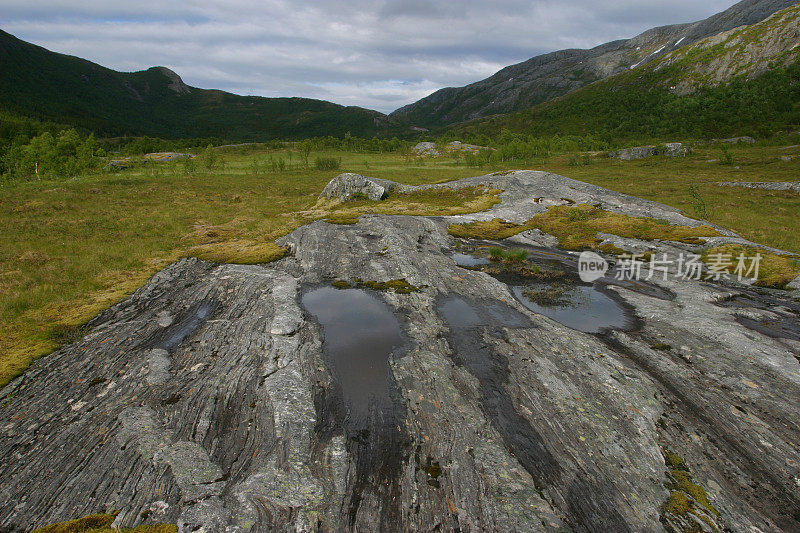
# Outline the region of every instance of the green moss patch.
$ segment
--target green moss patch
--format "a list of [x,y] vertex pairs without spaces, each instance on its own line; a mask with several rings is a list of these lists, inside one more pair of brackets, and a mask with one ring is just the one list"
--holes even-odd
[[356,282],[359,286],[380,291],[391,291],[400,294],[409,294],[413,292],[419,292],[419,288],[409,283],[404,279],[398,279],[381,282],[377,281],[365,281],[357,278]]
[[668,450],[663,450],[666,465],[668,469],[666,473],[668,478],[667,487],[670,491],[670,495],[662,507],[661,521],[666,525],[668,530],[675,530],[670,526],[676,518],[680,524],[693,523],[695,527],[687,531],[704,531],[701,525],[710,526],[713,531],[720,531],[714,522],[720,515],[711,503],[705,490],[693,481],[692,476],[683,458],[679,455]]

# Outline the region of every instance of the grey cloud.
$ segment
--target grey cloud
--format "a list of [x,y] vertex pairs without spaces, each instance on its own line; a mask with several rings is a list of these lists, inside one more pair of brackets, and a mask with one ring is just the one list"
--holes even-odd
[[117,0],[98,3],[94,0],[4,0],[0,6],[0,27],[24,39],[62,53],[80,56],[112,68],[129,71],[160,64],[177,71],[189,85],[267,96],[304,96],[389,111],[420,98],[444,86],[458,86],[487,77],[503,67],[552,50],[573,47],[590,47],[611,40],[633,36],[653,26],[703,19],[734,4],[729,0],[710,0],[701,4],[693,0],[618,0],[610,3],[585,0],[500,0],[492,3],[474,0],[355,1],[344,3],[326,0],[302,4],[286,0],[210,0],[186,3],[143,0],[134,4]]

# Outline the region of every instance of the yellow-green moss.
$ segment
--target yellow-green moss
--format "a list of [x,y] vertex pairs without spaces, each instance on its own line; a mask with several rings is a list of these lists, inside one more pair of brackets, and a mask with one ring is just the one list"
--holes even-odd
[[732,244],[728,244],[710,249],[701,254],[703,261],[707,263],[712,262],[717,263],[716,258],[726,258],[730,255],[730,260],[721,261],[721,264],[728,269],[729,273],[733,276],[738,263],[740,255],[743,254],[747,260],[745,265],[749,268],[751,261],[757,254],[761,255],[759,267],[758,278],[755,284],[759,286],[778,288],[783,288],[790,282],[797,277],[800,272],[800,266],[797,259],[791,256],[774,254],[758,248]]
[[332,286],[338,289],[347,289],[351,287],[351,286],[348,282],[341,280],[337,280],[332,283]]
[[283,258],[288,252],[288,248],[280,246],[272,242],[260,242],[248,240],[233,240],[201,245],[192,248],[189,255],[196,258],[212,262],[242,264],[258,264],[271,262]]
[[664,506],[664,511],[670,513],[681,516],[687,514],[691,508],[691,503],[688,497],[681,492],[673,490]]
[[337,200],[321,199],[310,210],[303,212],[307,218],[318,219],[337,224],[355,224],[361,214],[374,214],[424,216],[440,216],[466,214],[487,210],[501,201],[498,195],[503,192],[498,189],[488,189],[484,186],[457,188],[435,187],[404,193],[390,192],[385,199],[378,201],[359,199],[343,202]]
[[694,514],[697,518],[706,521],[704,517],[693,512],[696,505],[715,516],[719,516],[719,512],[712,505],[705,490],[699,485],[693,482],[691,474],[683,458],[679,455],[668,450],[662,450],[667,468],[667,475],[669,480],[668,487],[671,491],[670,495],[663,507],[663,512],[680,516],[684,516],[690,513]]
[[463,224],[453,224],[448,227],[448,233],[456,237],[463,238],[470,238],[492,240],[501,240],[515,235],[526,230],[525,226],[506,221],[497,218],[490,221],[479,221]]
[[720,236],[718,232],[707,225],[694,227],[671,225],[665,220],[635,217],[608,211],[586,204],[581,204],[576,206],[551,206],[546,212],[535,216],[525,225],[529,228],[541,230],[558,238],[560,247],[571,250],[599,249],[608,253],[620,253],[619,249],[609,244],[602,245],[602,239],[597,237],[597,233],[607,233],[626,238],[645,240],[668,240],[694,244],[703,242],[699,237]]
[[110,528],[116,516],[115,514],[95,514],[66,522],[54,524],[37,529],[32,533],[176,533],[178,528],[174,525],[166,524],[142,525],[132,529],[128,528],[123,528],[118,530]]
[[375,281],[369,281],[357,280],[358,284],[371,289],[381,291],[392,291],[401,294],[408,294],[419,291],[419,288],[410,284],[404,279],[396,279],[383,282]]
[[665,449],[664,456],[666,465],[670,467],[671,469],[683,467],[684,463],[684,459],[679,455],[675,453]]

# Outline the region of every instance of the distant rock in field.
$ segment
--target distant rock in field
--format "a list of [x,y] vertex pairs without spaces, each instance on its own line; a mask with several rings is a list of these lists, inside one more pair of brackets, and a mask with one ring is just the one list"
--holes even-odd
[[483,150],[487,147],[475,145],[463,143],[459,141],[452,141],[445,146],[445,150],[448,152],[466,152],[477,153]]
[[441,152],[437,148],[435,143],[431,142],[421,142],[412,148],[412,153],[419,156],[437,157],[441,155]]
[[420,142],[412,149],[412,153],[418,156],[433,157],[439,157],[446,154],[465,153],[477,153],[488,148],[488,147],[464,143],[460,141],[452,141],[443,148],[444,153],[438,149],[435,143],[431,142]]
[[167,162],[182,159],[195,157],[190,154],[171,152],[158,152],[156,153],[148,153],[144,155],[144,159],[149,161],[158,162]]
[[375,201],[381,200],[391,190],[404,187],[403,185],[389,180],[367,177],[358,174],[350,173],[343,173],[338,176],[329,182],[324,189],[320,197],[335,198],[345,201],[362,196]]
[[104,166],[103,170],[108,171],[119,170],[132,167],[134,163],[131,157],[125,157],[123,158],[116,158],[111,160]]
[[785,162],[789,162],[799,157],[800,156],[791,155],[789,156],[782,156],[779,158],[780,160]]
[[742,137],[737,137],[725,139],[713,139],[712,142],[724,143],[731,144],[737,144],[741,143],[746,144],[754,144],[757,140],[753,138],[748,136],[740,136]]
[[664,155],[670,157],[682,157],[687,155],[689,149],[681,143],[666,143],[661,149],[654,145],[635,147],[618,150],[609,153],[609,157],[616,158],[623,160],[633,160],[642,159],[656,155]]
[[739,187],[755,189],[761,189],[778,191],[793,190],[800,193],[800,181],[795,182],[721,182],[717,185],[729,187]]

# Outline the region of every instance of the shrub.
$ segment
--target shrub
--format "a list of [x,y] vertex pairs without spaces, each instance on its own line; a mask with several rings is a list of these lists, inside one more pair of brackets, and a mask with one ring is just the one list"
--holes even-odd
[[324,171],[335,170],[340,169],[341,165],[341,159],[333,157],[315,157],[315,169]]

